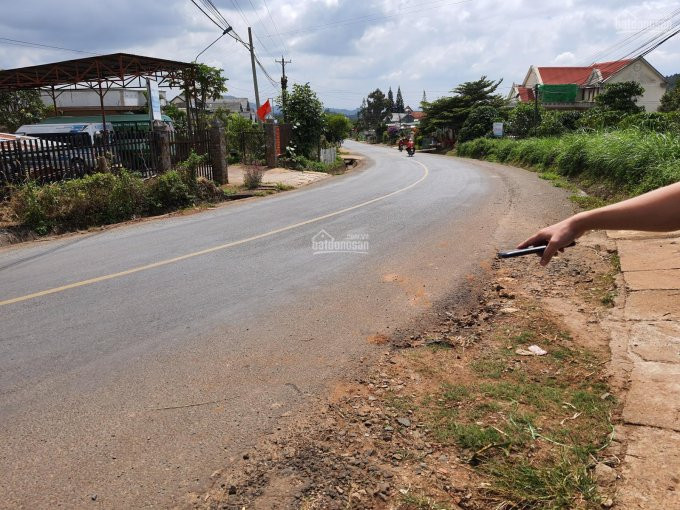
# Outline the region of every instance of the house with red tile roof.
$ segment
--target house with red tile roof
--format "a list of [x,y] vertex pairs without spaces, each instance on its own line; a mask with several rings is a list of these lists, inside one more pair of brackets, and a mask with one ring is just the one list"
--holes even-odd
[[539,100],[546,109],[572,109],[582,110],[595,106],[595,98],[603,91],[606,84],[629,81],[635,81],[641,84],[645,91],[637,100],[638,105],[645,107],[645,111],[657,111],[662,97],[666,90],[667,83],[663,75],[641,57],[634,59],[595,63],[589,66],[569,67],[564,66],[556,67],[531,66],[522,84],[513,84],[508,98],[512,104],[534,102],[537,88],[539,93]]

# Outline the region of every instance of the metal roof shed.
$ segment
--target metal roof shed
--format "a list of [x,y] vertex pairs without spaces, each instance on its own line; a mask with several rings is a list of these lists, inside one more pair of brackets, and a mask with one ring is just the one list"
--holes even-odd
[[196,73],[196,64],[168,60],[124,53],[116,53],[0,71],[0,91],[12,91],[30,89],[44,89],[50,92],[56,107],[56,98],[61,91],[72,89],[87,88],[95,90],[99,93],[103,121],[106,126],[106,117],[104,111],[103,97],[111,87],[143,87],[142,81],[146,78],[153,78],[159,85],[174,86],[181,85],[187,95],[193,97],[194,82]]

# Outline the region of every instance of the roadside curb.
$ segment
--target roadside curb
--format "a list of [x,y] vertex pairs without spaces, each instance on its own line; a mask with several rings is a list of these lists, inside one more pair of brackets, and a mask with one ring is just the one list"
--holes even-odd
[[657,234],[622,231],[608,232],[608,237],[616,242],[621,264],[622,279],[625,284],[622,299],[611,320],[611,347],[614,370],[615,377],[623,380],[627,387],[622,414],[623,423],[616,431],[625,437],[628,447],[622,463],[622,473],[624,480],[619,489],[618,502],[621,508],[680,508],[680,398],[680,232]]

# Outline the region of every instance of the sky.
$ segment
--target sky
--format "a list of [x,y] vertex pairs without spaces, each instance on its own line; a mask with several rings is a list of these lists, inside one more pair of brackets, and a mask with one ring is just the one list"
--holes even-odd
[[[237,35],[247,40],[247,26],[254,27],[256,55],[277,83],[282,68],[273,61],[283,56],[293,62],[286,67],[289,83],[310,83],[326,107],[355,109],[371,90],[401,87],[405,102],[417,110],[425,90],[428,101],[443,96],[461,82],[480,78],[503,79],[499,92],[506,95],[514,81],[521,84],[530,65],[588,65],[595,60],[615,60],[624,56],[640,39],[630,39],[636,32],[652,25],[652,30],[667,29],[669,25],[657,23],[675,9],[680,9],[680,2],[667,1],[587,0],[303,0],[212,0]],[[113,52],[126,52],[190,62],[222,32],[189,0],[118,0],[109,3],[98,0],[24,0],[20,2],[2,0],[2,4],[11,4],[11,8],[0,8],[0,70]],[[200,61],[223,69],[228,81],[229,94],[254,99],[250,60],[246,47],[225,36],[201,56]],[[680,34],[646,57],[664,76],[680,71]],[[271,84],[260,70],[258,74],[261,100],[278,96],[278,83]],[[26,45],[15,41],[65,48],[57,49]]]

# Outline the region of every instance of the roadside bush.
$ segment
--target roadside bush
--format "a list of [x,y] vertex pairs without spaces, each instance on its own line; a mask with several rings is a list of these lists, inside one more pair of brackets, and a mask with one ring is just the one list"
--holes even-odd
[[517,164],[551,171],[568,176],[582,176],[599,181],[606,181],[623,187],[629,193],[642,193],[680,180],[680,136],[673,133],[653,132],[637,129],[568,134],[561,137],[495,140],[491,139],[479,139],[459,145],[456,153],[461,156]]
[[180,170],[172,170],[149,180],[149,187],[150,209],[152,213],[160,213],[179,208],[185,207],[191,203],[195,198],[186,182]]
[[328,164],[318,161],[311,160],[303,156],[292,156],[282,163],[285,167],[302,171],[312,171],[335,174],[342,172],[345,170],[344,160],[339,156],[337,156],[335,162]]
[[93,226],[110,224],[146,215],[166,212],[191,205],[199,201],[220,201],[224,196],[223,191],[212,182],[202,178],[196,178],[196,169],[202,158],[193,155],[176,169],[146,181],[136,174],[123,170],[117,173],[98,173],[76,179],[43,185],[31,182],[11,188],[7,209],[12,220],[42,235],[54,232],[82,229]]
[[562,134],[567,130],[563,122],[561,112],[553,111],[547,111],[541,116],[541,121],[535,132],[536,135],[540,137],[547,137],[558,136]]
[[618,125],[618,129],[625,129],[636,128],[649,131],[664,132],[669,132],[680,133],[680,112],[667,113],[655,112],[643,112],[637,114],[624,116]]
[[500,115],[499,110],[492,106],[486,105],[482,105],[473,108],[470,112],[462,127],[458,137],[460,143],[483,137],[491,134],[493,126],[493,122],[500,119]]
[[257,189],[261,184],[264,173],[264,169],[261,167],[253,165],[245,166],[244,173],[244,184],[247,189]]

